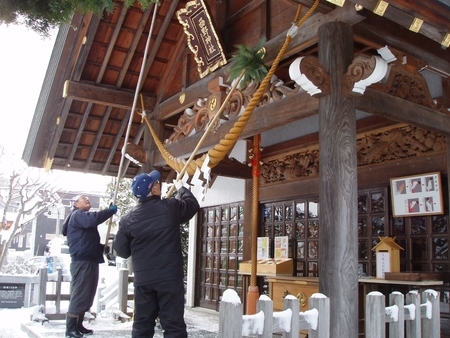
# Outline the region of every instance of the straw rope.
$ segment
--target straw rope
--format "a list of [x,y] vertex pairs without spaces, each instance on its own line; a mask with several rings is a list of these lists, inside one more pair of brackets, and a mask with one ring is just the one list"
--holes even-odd
[[[282,59],[286,51],[293,36],[296,32],[291,28],[287,33],[285,41],[271,67],[247,106],[243,113],[234,124],[230,130],[218,144],[208,151],[209,158],[210,158],[208,166],[213,169],[234,147],[252,114],[269,84],[272,77],[279,63]],[[162,156],[169,166],[176,171],[181,172],[185,166],[186,171],[189,175],[193,175],[197,168],[201,168],[206,158],[206,154],[196,159],[189,162],[186,167],[186,162],[175,157],[165,148],[152,127],[146,115],[143,107],[142,117],[146,123],[154,139],[156,145]],[[304,16],[299,20],[302,7],[300,4],[298,7],[294,22],[297,28],[301,26],[312,14],[319,3],[319,0],[315,0],[314,4]],[[223,104],[227,104],[225,100]]]

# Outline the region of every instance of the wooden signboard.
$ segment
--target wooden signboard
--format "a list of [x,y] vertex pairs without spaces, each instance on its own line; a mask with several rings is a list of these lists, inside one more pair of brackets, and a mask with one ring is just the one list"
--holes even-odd
[[24,302],[25,286],[24,284],[10,284],[0,283],[0,308],[20,308],[24,306]]
[[210,17],[203,0],[194,0],[187,3],[185,8],[181,9],[176,13],[179,21],[183,26],[188,42],[188,46],[193,53],[196,61],[199,74],[202,78],[227,63],[223,50]]

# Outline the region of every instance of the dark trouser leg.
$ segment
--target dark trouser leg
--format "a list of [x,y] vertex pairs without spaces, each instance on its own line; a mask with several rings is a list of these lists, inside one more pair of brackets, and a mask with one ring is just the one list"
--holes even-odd
[[162,283],[155,285],[155,288],[158,292],[159,316],[162,328],[164,329],[164,338],[186,338],[187,336],[186,325],[184,319],[184,287],[183,280],[181,279],[178,281],[173,281]]
[[71,285],[71,297],[68,312],[74,314],[80,314],[88,311],[92,305],[98,283],[99,269],[98,263],[95,263],[87,261],[72,261],[70,269],[72,278]]
[[158,308],[156,291],[149,285],[142,286],[135,286],[134,293],[134,298],[135,306],[133,322],[132,334],[132,338],[153,337],[155,325],[155,321],[158,315],[159,308]]
[[66,316],[66,337],[73,338],[84,338],[85,336],[77,330],[78,315],[67,313]]

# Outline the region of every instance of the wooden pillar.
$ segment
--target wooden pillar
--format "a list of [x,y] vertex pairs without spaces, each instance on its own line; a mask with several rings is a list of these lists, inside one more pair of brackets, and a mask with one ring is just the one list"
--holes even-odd
[[447,178],[447,188],[448,192],[447,205],[447,210],[450,210],[450,135],[446,135],[446,160],[447,166],[446,170]]
[[356,131],[356,121],[353,97],[342,95],[343,81],[343,76],[353,59],[353,35],[351,25],[341,22],[332,22],[322,25],[319,29],[319,61],[327,70],[330,76],[330,82],[331,94],[320,98],[319,107],[319,157],[320,192],[319,197],[320,205],[319,216],[320,222],[319,229],[320,233],[319,252],[319,288],[321,292],[330,298],[330,331],[334,337],[356,337],[358,332],[358,291],[357,268],[357,188]]

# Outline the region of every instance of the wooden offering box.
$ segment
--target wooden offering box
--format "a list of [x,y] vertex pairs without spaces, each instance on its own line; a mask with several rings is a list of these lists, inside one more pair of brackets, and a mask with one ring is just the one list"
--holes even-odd
[[319,292],[319,277],[297,277],[293,276],[289,277],[286,276],[268,277],[269,287],[269,296],[273,301],[275,311],[283,311],[283,300],[288,295],[292,295],[298,298],[300,302],[300,311],[305,311],[309,309],[309,304],[308,306],[309,299],[313,294]]
[[[293,262],[291,258],[285,259],[262,259],[257,261],[257,275],[291,275],[292,277],[293,271]],[[251,272],[251,267],[252,261],[245,261],[240,263],[239,268],[239,273],[250,274]]]

